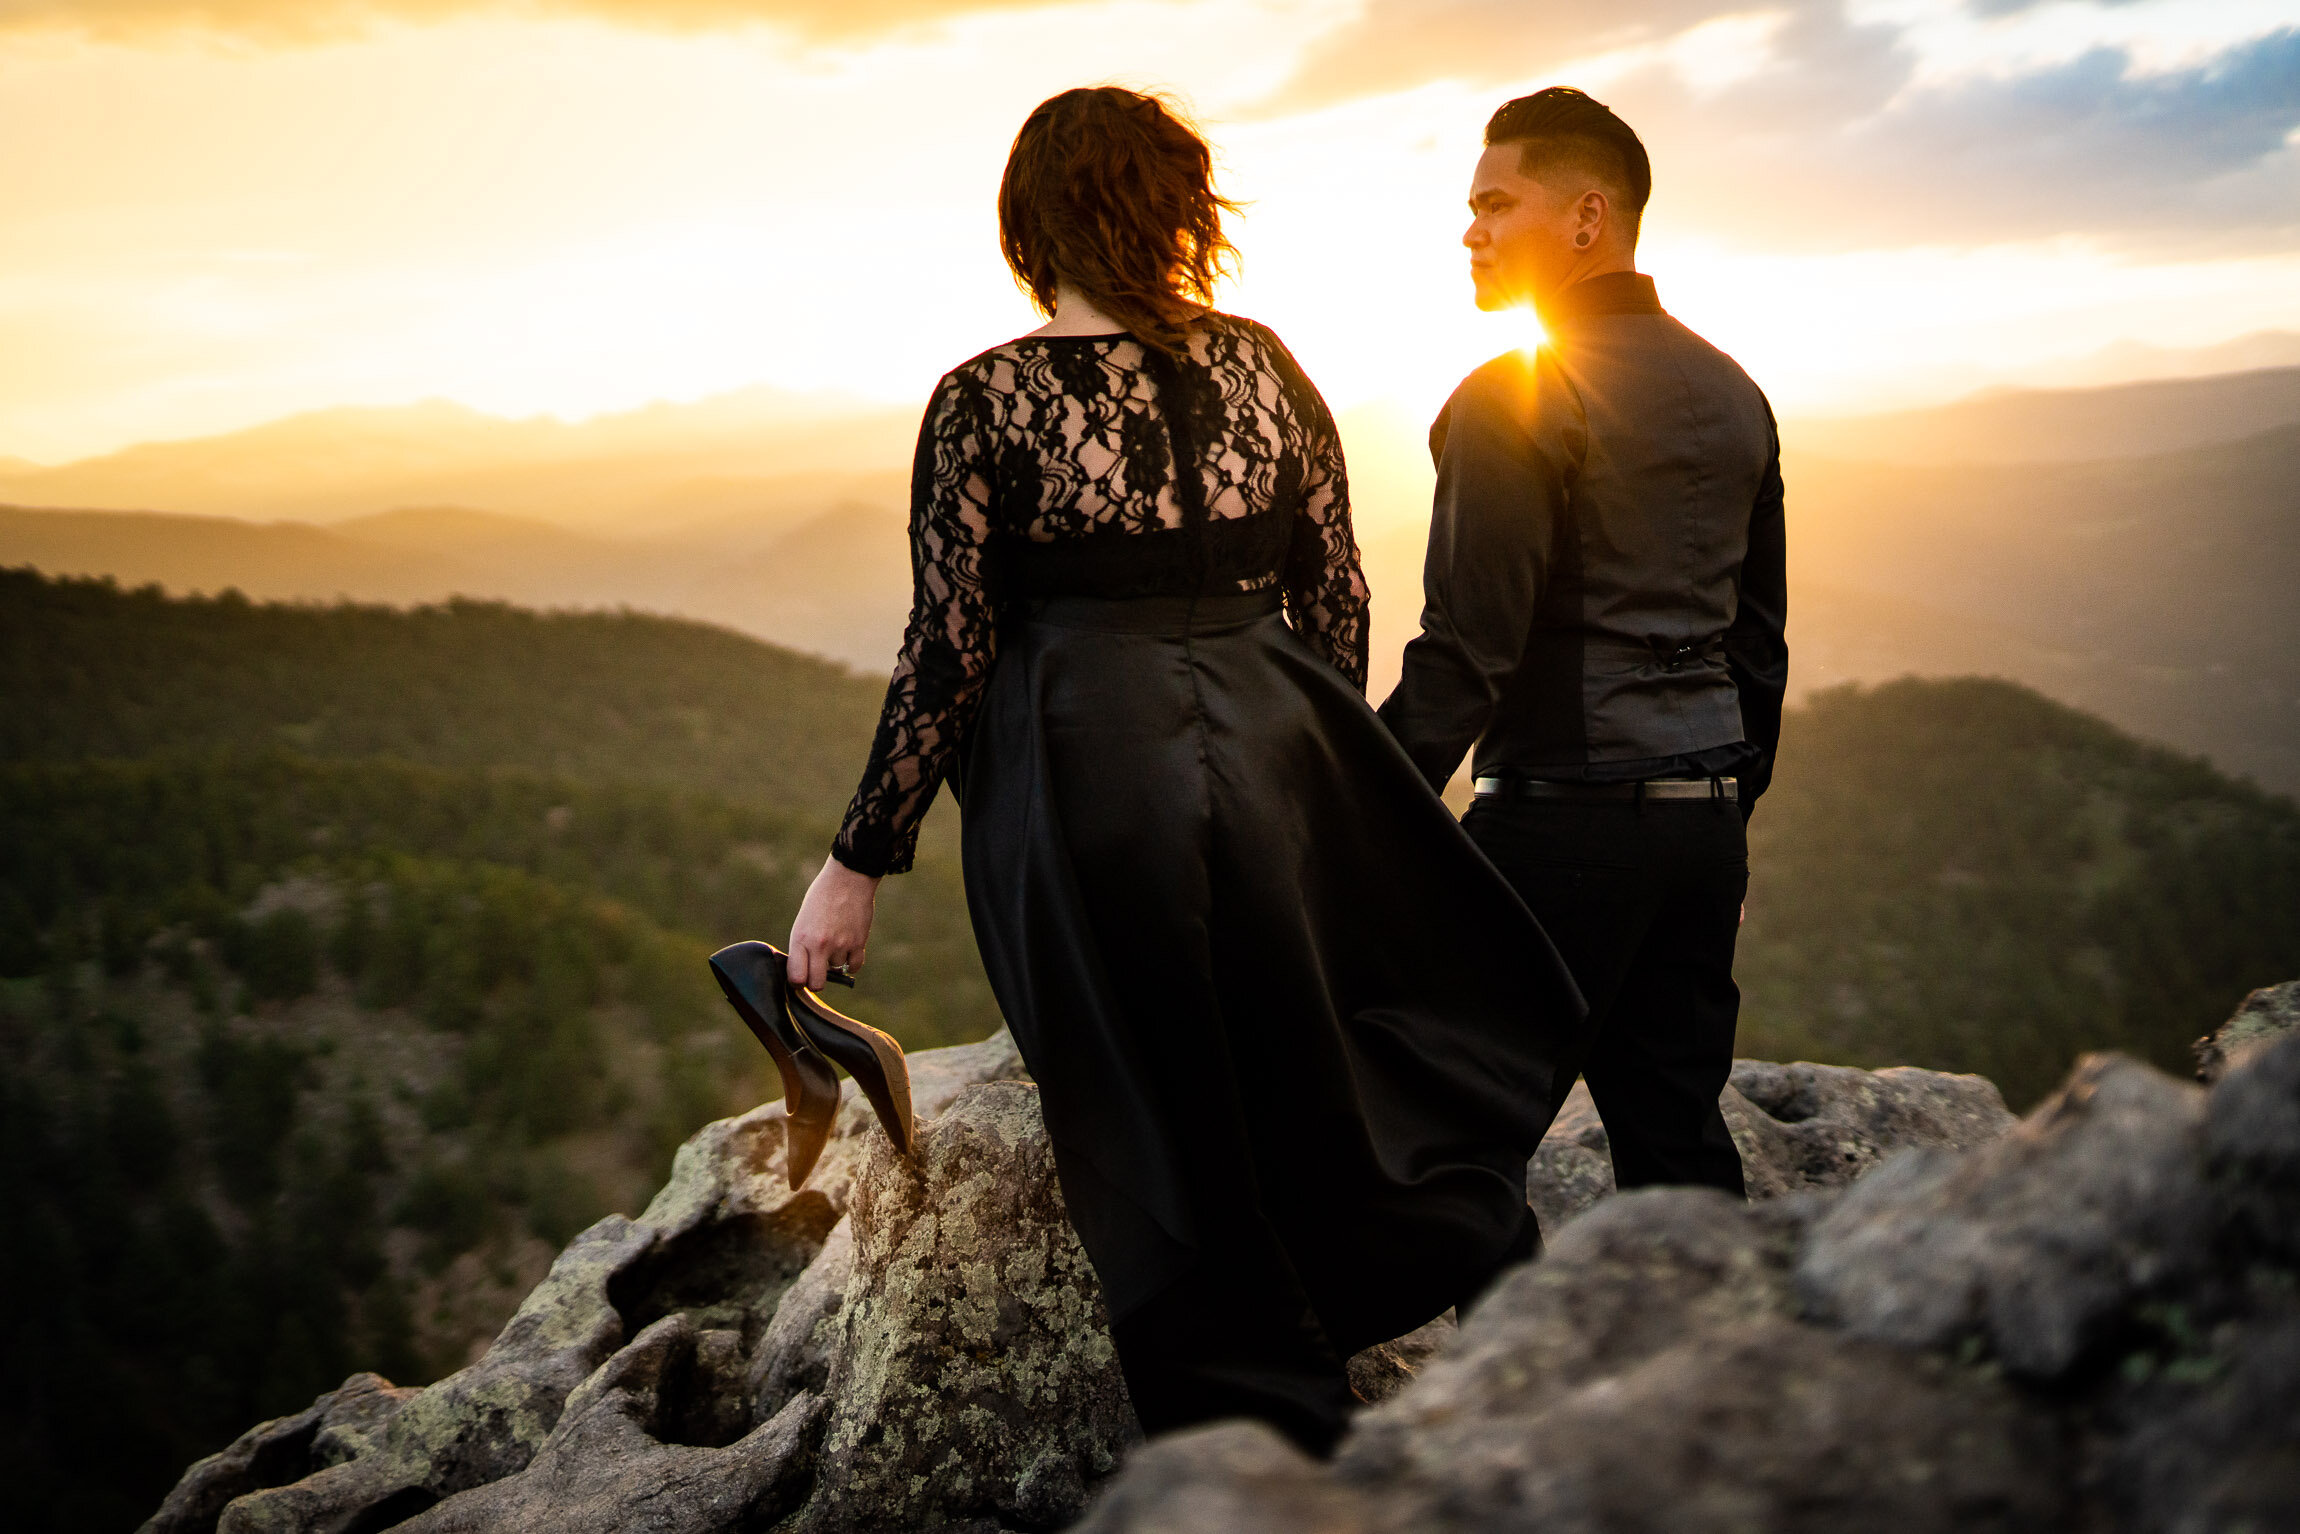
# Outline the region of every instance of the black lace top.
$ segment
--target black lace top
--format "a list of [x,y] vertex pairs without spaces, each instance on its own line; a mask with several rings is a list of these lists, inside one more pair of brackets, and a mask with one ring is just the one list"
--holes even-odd
[[[1126,336],[1022,338],[986,352],[943,377],[925,414],[911,478],[915,600],[869,761],[832,851],[843,865],[872,876],[910,868],[920,823],[970,726],[990,673],[1002,606],[1047,595],[1153,596],[1279,589],[1293,629],[1362,690],[1366,674],[1368,596],[1353,535],[1341,446],[1328,408],[1282,343],[1266,326],[1217,313],[1195,327],[1184,356],[1172,359]],[[1176,456],[1187,461],[1195,482],[1176,479]]]

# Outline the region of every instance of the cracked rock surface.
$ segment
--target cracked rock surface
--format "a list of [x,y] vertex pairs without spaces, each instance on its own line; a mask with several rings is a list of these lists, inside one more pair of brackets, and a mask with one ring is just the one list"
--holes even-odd
[[1136,1435],[1095,1277],[1064,1213],[1033,1085],[1008,1082],[969,1092],[921,1134],[915,1169],[876,1140],[857,1178],[852,1221],[852,1281],[836,1327],[825,1394],[831,1402],[815,1495],[801,1526],[811,1529],[929,1528],[974,1517],[1025,1530],[1061,1528],[1083,1510],[1087,1488],[1115,1468],[1120,1453]]
[[1868,1125],[1913,1109],[1887,1071],[1873,1089],[1815,1067],[1736,1067],[1739,1095],[1787,1133],[1790,1149],[1770,1166],[1808,1179],[1746,1206],[1706,1190],[1648,1190],[1609,1198],[1563,1226],[1543,1259],[1503,1280],[1413,1382],[1361,1416],[1329,1465],[1311,1461],[1259,1426],[1227,1424],[1150,1443],[1110,1482],[1079,1527],[1094,1534],[1242,1534],[1303,1529],[1352,1534],[1740,1534],[1744,1531],[1967,1530],[2214,1534],[2300,1526],[2300,1032],[2286,1032],[2244,1048],[2209,1093],[2122,1057],[2094,1056],[2009,1133],[1987,1133],[1993,1095],[1964,1090],[1914,1105],[1941,1139],[1882,1159],[1847,1188],[1816,1174],[1834,1164],[1827,1116]]
[[1603,1127],[1579,1090],[1528,1170],[1550,1251],[1506,1278],[1458,1327],[1447,1317],[1351,1361],[1366,1408],[1330,1463],[1311,1462],[1267,1430],[1235,1422],[1139,1444],[1092,1273],[1069,1228],[1031,1086],[1008,1039],[913,1056],[916,1159],[895,1156],[854,1092],[806,1189],[787,1189],[779,1103],[704,1127],[679,1152],[670,1181],[637,1220],[610,1217],[575,1239],[479,1362],[421,1391],[363,1375],[192,1467],[146,1530],[734,1534],[1034,1534],[1067,1526],[1107,1534],[1447,1534],[1452,1531],[2054,1530],[2186,1534],[2300,1526],[2300,1038],[2250,1019],[2209,1091],[2110,1056],[2085,1061],[2058,1095],[2017,1124],[1987,1081],[1928,1072],[1738,1062],[1723,1107],[1748,1169],[1751,1204],[1688,1189],[1614,1195]]
[[[804,1189],[791,1192],[783,1175],[784,1114],[778,1102],[704,1127],[679,1150],[670,1179],[637,1221],[611,1215],[575,1238],[479,1361],[422,1390],[396,1389],[372,1375],[355,1377],[302,1413],[258,1426],[221,1453],[195,1464],[144,1528],[147,1534],[370,1534],[452,1506],[541,1509],[608,1505],[586,1500],[558,1430],[581,1426],[590,1445],[613,1441],[626,1463],[641,1463],[647,1442],[719,1455],[682,1484],[699,1490],[751,1463],[734,1449],[779,1421],[783,1429],[752,1446],[808,1462],[819,1405],[803,1405],[786,1379],[776,1411],[753,1418],[751,1378],[776,1375],[775,1360],[760,1355],[785,1293],[800,1284],[841,1223],[859,1168],[879,1134],[859,1093],[848,1090],[832,1141]],[[922,1053],[912,1059],[914,1103],[922,1118],[945,1111],[963,1092],[1024,1074],[1010,1039],[1003,1033],[979,1044]],[[797,1505],[813,1487],[803,1465],[739,1516],[660,1524],[660,1528],[746,1528],[787,1489]],[[577,1512],[556,1517],[560,1531],[638,1527]],[[671,1385],[640,1383],[668,1368]],[[460,1500],[481,1487],[490,1493],[480,1504]]]
[[[1742,1161],[1747,1192],[1753,1201],[1848,1183],[1894,1152],[1917,1145],[1960,1151],[1995,1139],[2015,1123],[1995,1085],[1984,1078],[1903,1067],[1872,1072],[1826,1065],[1736,1060],[1720,1106]],[[1529,1169],[1529,1197],[1549,1234],[1615,1190],[1608,1139],[1586,1085],[1576,1081]]]

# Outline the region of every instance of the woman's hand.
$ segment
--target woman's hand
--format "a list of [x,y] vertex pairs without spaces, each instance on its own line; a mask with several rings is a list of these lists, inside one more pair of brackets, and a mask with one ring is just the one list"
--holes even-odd
[[788,945],[788,977],[793,984],[820,991],[832,967],[844,965],[850,974],[860,973],[874,915],[878,878],[855,872],[830,857],[812,883],[792,927]]

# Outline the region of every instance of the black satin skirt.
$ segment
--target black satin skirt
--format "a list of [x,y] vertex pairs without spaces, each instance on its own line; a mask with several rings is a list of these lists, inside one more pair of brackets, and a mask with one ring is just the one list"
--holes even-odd
[[1340,1355],[1404,1333],[1479,1289],[1503,1258],[1530,1245],[1524,1169],[1548,1124],[1583,1008],[1572,981],[1536,920],[1431,792],[1359,693],[1293,635],[1273,593],[1205,598],[1049,599],[1008,625],[960,775],[966,889],[987,974],[1041,1095],[1067,1203],[1118,1322],[1191,1274],[1297,1286]]

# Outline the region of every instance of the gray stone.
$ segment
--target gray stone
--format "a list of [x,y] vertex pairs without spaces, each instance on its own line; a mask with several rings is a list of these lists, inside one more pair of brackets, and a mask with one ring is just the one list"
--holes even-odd
[[389,1424],[400,1408],[419,1393],[418,1388],[393,1386],[376,1374],[353,1375],[335,1394],[335,1404],[325,1413],[311,1444],[311,1464],[315,1470],[350,1462],[383,1448]]
[[1453,1341],[1459,1330],[1454,1312],[1450,1310],[1411,1333],[1364,1350],[1347,1360],[1347,1373],[1353,1392],[1362,1403],[1375,1404],[1392,1397],[1418,1376],[1432,1358]]
[[[1742,1160],[1748,1196],[1754,1201],[1847,1184],[1888,1156],[1909,1147],[1968,1148],[2000,1136],[2016,1122],[1995,1086],[1984,1078],[1901,1067],[1873,1072],[1801,1062],[1787,1065],[1739,1059],[1719,1103]],[[1615,1190],[1608,1139],[1585,1083],[1575,1082],[1528,1170],[1528,1197],[1549,1234]]]
[[2300,1259],[2300,1033],[2288,1033],[2245,1050],[2211,1092],[2207,1108],[2204,1140],[2208,1168],[2225,1202],[2256,1248],[2290,1259]]
[[1235,1421],[1168,1435],[1140,1449],[1076,1528],[1076,1534],[1375,1534],[1411,1526],[1392,1520],[1380,1491],[1341,1483],[1276,1432],[1258,1423]]
[[2300,1029],[2300,980],[2253,990],[2224,1024],[2190,1046],[2197,1061],[2197,1079],[2207,1084],[2217,1083],[2248,1053]]
[[1314,1465],[1259,1428],[1226,1427],[1157,1442],[1118,1476],[1082,1527],[1096,1534],[1247,1534],[1295,1528],[1389,1534],[1538,1530],[1546,1534],[1683,1531],[2026,1530],[2058,1526],[2066,1513],[2068,1473],[2058,1425],[1996,1376],[1933,1357],[1839,1336],[1792,1319],[1787,1224],[1760,1219],[1717,1193],[1671,1190],[1626,1194],[1575,1222],[1540,1263],[1519,1271],[1467,1319],[1456,1342],[1396,1399],[1363,1415],[1329,1469]]
[[254,1491],[299,1480],[313,1471],[360,1457],[379,1446],[384,1426],[416,1390],[396,1387],[376,1374],[357,1373],[299,1413],[258,1424],[221,1451],[192,1465],[159,1510],[142,1525],[141,1534],[206,1534],[231,1501]]
[[[795,1194],[783,1176],[784,1113],[779,1102],[704,1127],[680,1149],[669,1180],[637,1222],[612,1215],[575,1239],[477,1363],[422,1390],[393,1392],[388,1411],[323,1397],[310,1411],[255,1430],[240,1445],[192,1469],[152,1523],[174,1534],[332,1531],[389,1527],[457,1493],[503,1480],[525,1469],[553,1431],[571,1392],[636,1335],[667,1318],[681,1317],[697,1338],[688,1351],[726,1381],[711,1408],[732,1424],[748,1425],[749,1359],[767,1333],[785,1292],[808,1269],[841,1217],[864,1144],[881,1138],[859,1093],[850,1090],[822,1165]],[[912,1056],[914,1101],[921,1115],[936,1113],[972,1084],[1023,1074],[1011,1040],[1003,1033],[981,1043]]]
[[654,1244],[655,1231],[612,1215],[575,1238],[479,1361],[416,1394],[392,1415],[378,1449],[284,1485],[242,1496],[225,1507],[216,1527],[225,1534],[319,1534],[387,1527],[451,1494],[522,1471],[548,1437],[569,1394],[622,1344],[623,1320],[608,1296],[609,1282]]
[[2056,1426],[2001,1383],[1939,1359],[1843,1338],[1778,1317],[1754,1317],[1702,1329],[1633,1365],[1545,1395],[1529,1411],[1479,1420],[1445,1436],[1452,1457],[1441,1477],[1414,1477],[1418,1514],[1393,1529],[1537,1529],[1552,1534],[1645,1531],[1696,1534],[1750,1531],[2030,1531],[2059,1523],[2065,1500]]
[[2178,1360],[2142,1384],[2119,1414],[2136,1420],[2136,1428],[2112,1447],[2105,1477],[2108,1504],[2120,1510],[2122,1527],[2175,1534],[2220,1534],[2224,1531],[2300,1529],[2300,1303],[2287,1292],[2273,1314],[2220,1327],[2201,1353]]
[[1786,1278],[1787,1255],[1771,1232],[1726,1195],[1710,1190],[1638,1190],[1609,1200],[1565,1228],[1541,1260],[1507,1275],[1464,1322],[1456,1340],[1428,1363],[1410,1389],[1360,1416],[1336,1461],[1354,1479],[1373,1481],[1405,1477],[1437,1484],[1449,1475],[1458,1436],[1480,1422],[1515,1419],[1564,1390],[1614,1374],[1702,1329],[1794,1313],[1795,1303]]
[[591,1530],[633,1534],[734,1534],[738,1530],[767,1527],[796,1507],[804,1494],[822,1402],[803,1393],[767,1422],[730,1441],[721,1438],[727,1416],[718,1403],[739,1396],[739,1383],[723,1380],[724,1359],[713,1361],[711,1338],[731,1335],[698,1330],[685,1315],[673,1314],[651,1325],[572,1394],[555,1428],[524,1471],[453,1496],[398,1527],[405,1534],[555,1534]]
[[1096,1281],[1064,1212],[1033,1085],[998,1083],[973,1088],[921,1129],[914,1164],[874,1140],[853,1181],[853,1277],[838,1317],[817,1486],[797,1526],[810,1530],[921,1528],[983,1517],[1030,1529],[1057,1528],[1079,1514],[1089,1486],[1112,1469],[1135,1430]]
[[854,1256],[851,1219],[841,1218],[812,1263],[785,1292],[755,1354],[746,1386],[753,1422],[765,1422],[802,1390],[820,1395],[827,1390],[831,1366],[842,1331],[838,1324],[853,1274]]
[[1725,1097],[1730,1125],[1739,1108],[1735,1137],[1749,1175],[1751,1198],[1768,1198],[1806,1190],[1845,1186],[1897,1151],[1921,1146],[1961,1151],[1994,1141],[2017,1123],[1994,1084],[1981,1076],[1896,1067],[1874,1072],[1802,1062],[1787,1064],[1736,1060]]
[[2121,1056],[2086,1057],[2061,1090],[2004,1137],[1963,1155],[1941,1149],[1906,1153],[1855,1185],[1815,1223],[1797,1268],[1797,1287],[1811,1314],[1862,1336],[1912,1347],[1939,1347],[1977,1336],[2014,1371],[2047,1378],[2067,1372],[2131,1301],[2177,1284],[2209,1259],[2215,1214],[2195,1150],[2204,1102],[2201,1091]]
[[1131,1449],[1135,1433],[1092,1273],[1067,1224],[1035,1098],[1005,1040],[914,1058],[922,1130],[915,1162],[894,1155],[858,1100],[845,1104],[820,1170],[795,1195],[784,1182],[778,1105],[701,1130],[644,1216],[584,1232],[479,1363],[419,1393],[358,1376],[302,1413],[263,1425],[191,1471],[148,1529],[538,1531],[1006,1534],[1080,1524],[1096,1534],[1461,1534],[2098,1528],[2152,1534],[2300,1527],[2300,1038],[2241,1049],[2210,1095],[2124,1059],[2088,1058],[2056,1096],[2014,1127],[1988,1083],[1933,1073],[1739,1063],[1724,1102],[1757,1202],[1683,1188],[1612,1196],[1603,1127],[1577,1092],[1528,1172],[1551,1236],[1546,1257],[1505,1277],[1458,1329],[1440,1322],[1351,1359],[1352,1383],[1369,1402],[1330,1465],[1310,1461],[1264,1427],[1227,1423]]
[[1607,1136],[1585,1082],[1576,1080],[1527,1169],[1527,1196],[1538,1217],[1545,1239],[1553,1239],[1566,1223],[1617,1190]]

